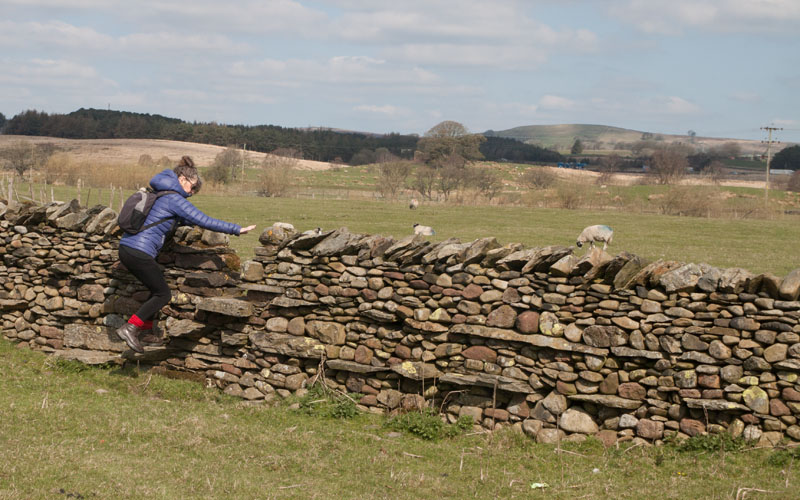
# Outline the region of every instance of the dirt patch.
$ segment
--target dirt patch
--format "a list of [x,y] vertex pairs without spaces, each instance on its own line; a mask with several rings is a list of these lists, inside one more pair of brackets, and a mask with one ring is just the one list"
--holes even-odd
[[[74,161],[81,162],[86,161],[125,165],[137,164],[140,156],[144,154],[149,155],[156,161],[165,156],[176,163],[184,155],[190,155],[199,166],[210,166],[218,154],[226,148],[219,146],[168,140],[146,139],[69,139],[49,137],[9,135],[0,135],[0,149],[20,140],[37,144],[52,144],[71,156]],[[297,168],[304,170],[326,170],[332,168],[331,163],[306,160],[299,160]],[[258,164],[270,154],[248,151],[246,153],[248,162]]]

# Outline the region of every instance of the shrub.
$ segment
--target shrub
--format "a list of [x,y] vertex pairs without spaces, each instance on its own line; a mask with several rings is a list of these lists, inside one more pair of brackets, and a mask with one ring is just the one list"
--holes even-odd
[[558,185],[556,193],[557,200],[559,208],[570,209],[575,209],[579,208],[585,204],[589,198],[588,187],[581,184],[567,183],[565,182]]
[[556,175],[547,167],[532,167],[527,169],[522,176],[521,181],[524,185],[530,189],[545,189],[554,185],[557,179]]
[[426,408],[419,411],[404,413],[392,417],[384,424],[389,428],[396,431],[407,432],[426,440],[436,441],[441,439],[454,437],[461,434],[465,431],[472,428],[473,422],[472,418],[468,416],[462,416],[453,424],[448,424],[444,422],[443,417],[430,408]]
[[711,434],[699,434],[690,438],[681,441],[671,440],[665,440],[665,444],[672,447],[678,452],[695,454],[701,452],[711,453],[740,451],[747,445],[746,441],[741,437],[735,438],[726,432]]
[[791,176],[788,182],[787,191],[800,192],[800,170],[796,170]]
[[148,154],[141,154],[138,160],[138,165],[142,167],[151,167],[155,165],[155,163],[152,157]]
[[661,213],[667,215],[672,215],[706,217],[716,214],[721,210],[720,197],[720,192],[719,188],[708,186],[673,186],[664,194],[663,198],[658,198],[658,206]]
[[299,411],[308,415],[326,418],[341,419],[346,419],[353,418],[360,413],[356,405],[356,400],[360,399],[362,395],[358,394],[345,394],[332,390],[321,384],[315,384],[308,388],[308,393],[299,400]]
[[294,184],[295,174],[295,169],[299,160],[292,157],[272,156],[267,156],[262,163],[258,187],[257,191],[259,195],[269,197],[276,197],[284,195]]

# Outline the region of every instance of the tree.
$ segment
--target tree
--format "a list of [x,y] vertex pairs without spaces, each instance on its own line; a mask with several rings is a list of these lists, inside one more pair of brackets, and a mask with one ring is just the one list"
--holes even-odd
[[789,147],[783,149],[773,156],[770,166],[771,169],[775,169],[800,170],[800,145],[797,145]]
[[433,167],[427,166],[422,166],[417,169],[417,173],[413,188],[421,194],[424,197],[428,199],[432,199],[433,190],[437,179],[437,171]]
[[690,129],[689,131],[688,129],[687,135],[689,136],[691,144],[695,142],[696,134],[696,132],[695,131]]
[[462,124],[452,121],[444,121],[431,128],[418,143],[419,156],[422,161],[433,168],[441,168],[453,166],[460,168],[469,163],[483,158],[480,148],[481,143],[487,139],[481,134],[470,134]]
[[688,161],[685,153],[681,148],[668,147],[659,149],[652,154],[650,167],[652,172],[656,177],[659,184],[670,184],[679,180],[685,176],[688,166]]
[[27,171],[32,170],[44,164],[47,160],[55,151],[55,147],[51,144],[36,145],[27,141],[20,140],[13,143],[0,151],[0,158],[5,159],[6,168],[13,170],[17,175],[22,176]]
[[463,183],[466,176],[466,169],[453,165],[449,165],[437,170],[438,174],[437,185],[444,198],[447,202],[451,193],[459,188]]
[[4,114],[2,113],[0,113],[0,133],[2,133],[2,130],[5,125],[7,120]]
[[578,138],[576,138],[571,148],[571,154],[576,155],[582,154],[583,153],[584,147],[582,141]]
[[391,161],[380,164],[380,173],[378,189],[384,196],[388,196],[392,198],[396,197],[397,193],[405,184],[406,180],[410,174],[412,169],[412,163],[408,161]]
[[241,168],[243,159],[241,151],[233,147],[229,147],[217,154],[213,163],[205,176],[212,182],[216,184],[226,184],[237,178]]
[[741,154],[741,147],[737,142],[730,141],[723,144],[712,149],[712,154],[717,157],[722,158],[735,158]]
[[502,182],[498,173],[487,168],[475,167],[471,171],[467,181],[470,186],[475,188],[478,192],[490,201],[502,191]]

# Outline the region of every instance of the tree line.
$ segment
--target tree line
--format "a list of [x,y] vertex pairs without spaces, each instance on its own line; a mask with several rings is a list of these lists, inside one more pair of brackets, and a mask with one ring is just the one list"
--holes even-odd
[[[259,125],[253,126],[190,122],[155,114],[82,108],[66,115],[33,110],[24,111],[9,119],[0,114],[0,131],[5,134],[58,137],[76,139],[104,139],[117,138],[174,140],[223,146],[246,145],[247,149],[260,152],[272,152],[280,149],[297,151],[301,158],[319,161],[349,163],[361,163],[377,151],[387,151],[397,158],[411,159],[418,148],[419,136],[410,134],[372,134],[336,131],[327,129],[308,129],[288,128],[272,125]],[[555,162],[560,160],[558,153],[510,139],[492,137],[481,144],[481,152],[486,160],[494,161],[503,159],[516,162]]]

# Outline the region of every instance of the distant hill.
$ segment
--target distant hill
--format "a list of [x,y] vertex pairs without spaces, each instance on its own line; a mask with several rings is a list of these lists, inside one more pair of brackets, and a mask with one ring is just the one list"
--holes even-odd
[[765,146],[759,141],[724,138],[713,138],[696,136],[693,140],[687,135],[673,135],[639,131],[604,125],[584,124],[560,124],[558,125],[536,125],[522,126],[500,131],[489,130],[483,135],[515,139],[525,143],[562,150],[569,150],[576,139],[580,138],[586,149],[613,149],[616,144],[630,144],[642,140],[650,140],[672,142],[692,143],[697,147],[706,147],[711,148],[719,146],[727,142],[738,142],[743,154],[763,153]]
[[644,132],[603,125],[579,124],[561,124],[559,125],[536,125],[522,126],[500,131],[487,131],[484,135],[515,139],[530,144],[534,144],[546,147],[555,147],[559,149],[569,149],[578,137],[584,142],[633,142],[641,139]]

